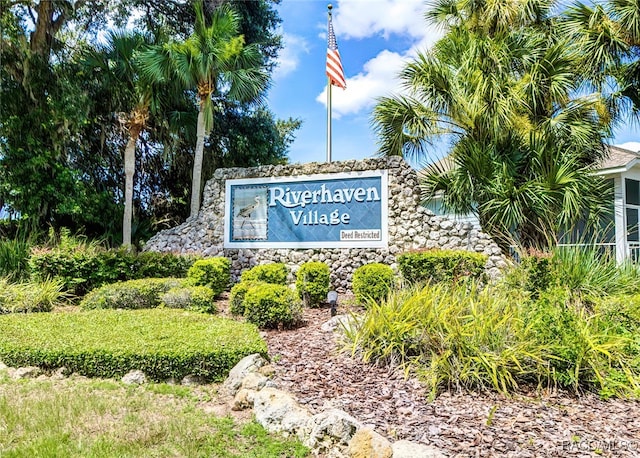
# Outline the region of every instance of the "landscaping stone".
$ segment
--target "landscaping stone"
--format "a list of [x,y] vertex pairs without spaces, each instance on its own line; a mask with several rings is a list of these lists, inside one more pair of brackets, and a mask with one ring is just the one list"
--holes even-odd
[[393,452],[391,442],[370,428],[360,428],[355,434],[349,443],[347,453],[350,458],[392,458]]
[[437,448],[405,440],[401,440],[392,444],[393,458],[446,458]]
[[42,375],[43,371],[38,367],[28,366],[30,367],[22,367],[15,369],[12,375],[14,379],[36,378],[41,375]]
[[132,370],[123,376],[121,380],[123,383],[131,385],[138,385],[143,384],[147,382],[147,378],[143,371],[137,370]]
[[51,378],[55,380],[59,380],[67,378],[71,373],[66,367],[61,367],[54,370],[51,375]]
[[310,412],[305,408],[300,406],[294,398],[286,392],[272,388],[265,388],[254,395],[254,406],[253,410],[256,421],[262,425],[268,432],[280,432],[293,435],[302,438],[306,436],[309,420],[312,418]]
[[332,449],[336,446],[347,446],[358,429],[362,426],[360,422],[342,410],[336,409],[329,409],[313,416],[310,420],[308,425],[309,431],[308,436],[304,441],[305,444],[315,450],[323,451]]
[[2,362],[0,360],[0,371],[5,371],[9,369],[9,367]]
[[251,373],[258,372],[261,367],[267,365],[267,362],[265,358],[259,354],[252,354],[239,361],[231,370],[227,378],[224,382],[220,389],[220,391],[223,395],[234,396],[242,385],[242,382],[245,377]]
[[186,376],[181,380],[181,384],[187,386],[193,386],[204,385],[208,383],[206,379],[203,377],[192,374],[190,374]]
[[275,373],[275,369],[273,365],[269,364],[268,363],[267,365],[260,367],[258,372],[264,376],[269,378],[272,377]]
[[341,332],[345,330],[350,330],[357,324],[357,320],[351,315],[344,315],[337,315],[333,317],[323,324],[320,329],[324,332]]
[[253,372],[244,377],[241,383],[241,389],[246,389],[251,390],[258,391],[264,388],[269,379],[263,375],[257,372]]
[[245,410],[253,407],[256,391],[251,389],[241,388],[236,394],[231,404],[232,410],[237,411]]

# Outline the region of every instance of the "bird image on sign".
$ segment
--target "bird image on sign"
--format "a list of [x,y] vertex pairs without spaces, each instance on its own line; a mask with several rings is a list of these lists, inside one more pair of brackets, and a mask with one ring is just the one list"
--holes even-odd
[[235,195],[233,204],[234,208],[239,208],[235,213],[233,219],[233,239],[238,240],[263,240],[267,238],[266,188],[247,188],[237,190]]

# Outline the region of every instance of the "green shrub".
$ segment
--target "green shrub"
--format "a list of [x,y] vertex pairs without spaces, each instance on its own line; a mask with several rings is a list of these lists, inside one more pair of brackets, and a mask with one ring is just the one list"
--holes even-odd
[[272,284],[287,285],[288,269],[284,263],[272,263],[270,264],[258,265],[242,273],[241,277],[241,281],[263,282]]
[[86,248],[80,248],[76,250],[46,249],[35,250],[29,260],[29,264],[33,279],[42,280],[49,278],[57,278],[63,282],[64,289],[78,296],[82,296],[94,288],[110,283],[135,279],[161,277],[183,277],[196,258],[188,256],[180,256],[172,254],[152,253],[135,254],[123,249],[117,250],[104,250],[97,247]]
[[263,284],[255,284],[247,290],[244,298],[245,312],[244,316],[249,322],[254,324],[261,328],[287,328],[291,327],[299,322],[301,314],[301,304],[294,291],[283,285],[269,284],[261,283]]
[[230,312],[234,315],[245,315],[245,306],[244,302],[246,293],[251,287],[258,285],[267,284],[263,282],[245,281],[241,281],[233,286],[231,289],[229,298],[230,306]]
[[212,258],[199,260],[194,263],[189,270],[187,276],[190,282],[197,286],[207,286],[213,291],[215,296],[219,295],[228,288],[230,281],[230,269],[231,263],[228,258],[220,257]]
[[38,312],[50,312],[55,305],[61,305],[66,299],[66,295],[62,291],[62,285],[59,281],[51,280],[40,282],[12,283],[0,278],[0,314],[11,313]]
[[227,376],[230,369],[242,358],[253,353],[267,354],[267,348],[255,326],[214,316],[180,310],[162,309],[128,311],[110,310],[97,310],[74,313],[28,314],[0,316],[0,360],[8,365],[17,367],[33,365],[49,370],[60,367],[88,377],[120,377],[134,369],[142,370],[151,380],[160,381],[171,378],[180,379],[189,374],[200,376],[209,381],[221,381]]
[[427,282],[451,282],[463,278],[482,279],[487,256],[477,253],[459,250],[427,250],[402,253],[397,258],[399,269],[404,279],[412,284]]
[[149,279],[132,280],[105,285],[92,291],[83,298],[80,305],[83,309],[105,309],[109,308],[128,309],[136,309],[153,308],[158,307],[161,303],[161,296],[173,288],[182,286],[184,280],[172,278],[147,278]]
[[214,293],[209,287],[203,286],[181,286],[172,288],[165,293],[160,298],[161,305],[170,308],[178,308],[208,313],[217,313]]
[[352,289],[356,299],[359,303],[364,304],[370,301],[378,302],[385,298],[389,292],[393,289],[395,281],[395,276],[391,267],[380,263],[372,263],[357,268],[354,272],[352,280]]
[[326,300],[330,285],[330,271],[329,266],[322,262],[308,262],[303,264],[297,272],[296,277],[296,287],[299,297],[303,299],[306,305],[313,306],[317,306]]

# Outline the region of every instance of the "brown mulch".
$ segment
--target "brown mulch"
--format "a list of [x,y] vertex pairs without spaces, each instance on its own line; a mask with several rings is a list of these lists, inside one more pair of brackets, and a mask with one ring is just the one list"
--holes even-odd
[[587,457],[596,456],[619,457],[640,457],[640,403],[636,401],[616,400],[604,401],[590,394],[578,397],[564,392],[526,395],[522,394],[510,398],[494,393],[444,393],[430,403],[420,383],[386,368],[366,364],[338,351],[333,332],[323,332],[320,328],[330,317],[329,309],[306,309],[304,317],[306,324],[294,330],[265,332],[270,354],[276,370],[276,381],[281,388],[294,394],[300,402],[314,413],[329,407],[340,408],[392,440],[407,439],[434,446],[450,457]]

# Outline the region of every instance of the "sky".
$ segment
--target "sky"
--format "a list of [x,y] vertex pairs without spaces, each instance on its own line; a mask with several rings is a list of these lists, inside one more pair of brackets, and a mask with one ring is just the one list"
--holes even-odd
[[[424,15],[426,7],[424,0],[336,0],[332,2],[317,0],[282,0],[277,8],[281,18],[284,47],[280,53],[278,67],[273,76],[273,84],[269,94],[268,105],[278,118],[300,118],[303,123],[289,152],[290,163],[325,162],[327,157],[327,78],[325,73],[326,53],[327,6],[331,2],[334,28],[348,87],[344,90],[333,86],[332,93],[332,161],[338,161],[374,157],[377,150],[376,139],[370,125],[371,113],[378,97],[394,94],[398,88],[397,75],[405,63],[419,51],[428,49],[443,33],[426,22]],[[639,127],[626,124],[617,129],[613,144],[625,144],[635,150],[640,150],[640,144],[628,143],[640,141]],[[433,160],[446,153],[446,144],[433,150]]]

